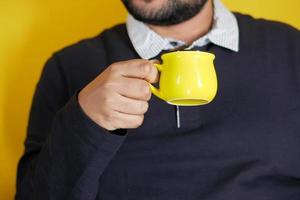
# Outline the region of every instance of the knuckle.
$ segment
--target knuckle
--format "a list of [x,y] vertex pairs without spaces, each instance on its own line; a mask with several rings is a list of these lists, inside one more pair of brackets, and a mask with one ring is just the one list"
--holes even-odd
[[117,128],[114,124],[113,122],[109,121],[103,120],[102,124],[99,125],[106,129],[112,131],[116,129]]
[[146,62],[142,64],[140,68],[143,76],[145,77],[146,76],[151,72],[151,67],[150,63]]
[[101,122],[102,123],[98,123],[100,126],[108,130],[112,130],[114,128],[112,126],[103,119]]
[[111,124],[114,122],[115,118],[115,116],[113,112],[107,112],[104,117],[106,122],[109,122]]
[[146,113],[149,107],[149,106],[148,102],[144,102],[140,104],[140,109],[142,113]]
[[129,128],[137,128],[141,126],[143,122],[144,118],[144,116],[142,115],[138,116],[137,116],[131,120],[132,121],[126,123],[126,126]]
[[142,116],[137,117],[137,119],[135,121],[135,127],[138,127],[142,125],[144,118],[143,114]]
[[105,95],[104,97],[103,95],[103,104],[107,106],[112,104],[112,100],[109,96]]
[[109,66],[111,67],[109,67],[111,72],[114,73],[118,71],[119,69],[119,64],[118,63],[114,63]]
[[102,85],[103,89],[107,90],[105,91],[110,91],[114,90],[116,90],[114,89],[118,87],[118,83],[117,80],[111,79],[110,80],[106,80]]
[[110,90],[112,88],[112,84],[109,82],[104,82],[102,85],[102,87],[106,90]]

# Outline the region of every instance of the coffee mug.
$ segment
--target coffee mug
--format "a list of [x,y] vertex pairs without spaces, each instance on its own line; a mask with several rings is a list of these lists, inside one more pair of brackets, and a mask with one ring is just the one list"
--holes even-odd
[[150,84],[151,93],[170,104],[182,106],[192,106],[208,104],[213,100],[217,92],[217,78],[213,62],[215,57],[214,54],[200,51],[174,51],[176,52],[167,53],[162,55],[162,64],[154,64],[160,73],[159,86],[159,90]]

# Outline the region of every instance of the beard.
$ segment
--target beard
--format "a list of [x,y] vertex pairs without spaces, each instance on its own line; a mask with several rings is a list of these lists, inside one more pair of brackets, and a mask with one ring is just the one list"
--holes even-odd
[[158,25],[165,26],[178,24],[185,21],[190,19],[199,13],[207,2],[209,0],[164,0],[162,5],[156,6],[151,6],[154,2],[160,0],[139,0],[138,4],[135,0],[121,0],[128,11],[134,18],[147,24],[154,25]]

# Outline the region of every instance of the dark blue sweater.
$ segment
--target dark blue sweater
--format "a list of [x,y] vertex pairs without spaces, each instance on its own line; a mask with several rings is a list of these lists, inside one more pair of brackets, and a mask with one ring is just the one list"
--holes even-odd
[[219,81],[219,89],[215,100],[208,105],[196,107],[181,107],[181,129],[176,127],[175,108],[153,96],[150,101],[150,108],[141,127],[127,131],[126,136],[110,133],[100,127],[84,114],[77,102],[77,91],[96,77],[110,64],[117,61],[139,58],[128,37],[124,23],[102,32],[99,36],[79,42],[56,53],[49,59],[44,68],[34,96],[25,146],[26,150],[19,164],[16,199],[25,200],[67,200],[224,200],[300,200],[300,35],[299,31],[284,24],[262,20],[256,20],[248,16],[236,14],[240,30],[240,51],[237,53],[211,44],[207,46],[207,51],[212,52],[216,55],[215,65]]

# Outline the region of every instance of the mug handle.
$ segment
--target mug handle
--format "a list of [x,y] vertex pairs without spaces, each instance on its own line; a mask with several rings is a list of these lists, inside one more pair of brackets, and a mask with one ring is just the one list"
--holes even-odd
[[[153,94],[159,98],[163,100],[161,93],[162,92],[151,84],[149,82],[150,89]],[[162,66],[161,64],[157,64],[155,63],[154,65],[160,73],[161,71],[162,73]]]

